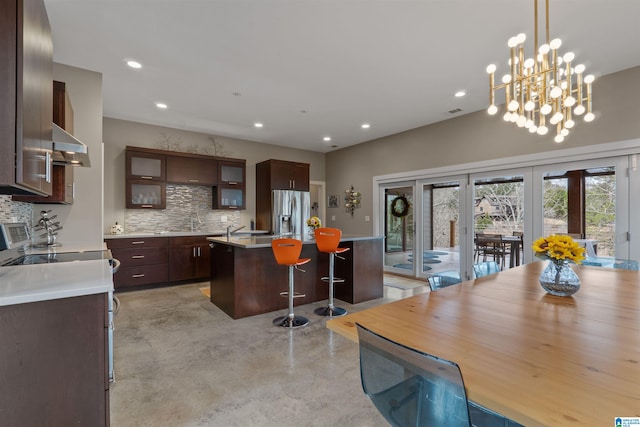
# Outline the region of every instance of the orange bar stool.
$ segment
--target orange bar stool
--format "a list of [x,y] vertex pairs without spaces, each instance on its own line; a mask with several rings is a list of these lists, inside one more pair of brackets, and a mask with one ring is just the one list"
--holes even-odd
[[315,238],[318,251],[329,254],[329,277],[321,277],[321,280],[329,283],[329,295],[328,306],[318,308],[313,312],[319,315],[335,317],[344,315],[347,313],[346,309],[334,306],[334,283],[343,283],[344,279],[334,278],[334,265],[335,257],[342,259],[339,255],[349,250],[349,248],[340,248],[338,247],[342,233],[340,229],[334,228],[317,228],[315,231]]
[[294,239],[283,238],[272,240],[272,248],[276,261],[280,265],[287,265],[289,270],[288,291],[279,293],[282,296],[287,296],[289,304],[288,311],[288,315],[279,317],[273,320],[273,325],[289,328],[295,328],[304,326],[310,321],[302,316],[295,316],[293,310],[293,304],[294,298],[303,297],[306,295],[294,293],[294,268],[304,272],[299,266],[307,263],[312,259],[308,258],[299,258],[302,250],[302,241]]

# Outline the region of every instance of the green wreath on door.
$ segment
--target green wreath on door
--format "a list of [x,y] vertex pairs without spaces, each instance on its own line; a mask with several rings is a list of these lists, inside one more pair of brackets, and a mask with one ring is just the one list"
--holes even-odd
[[407,215],[409,210],[410,205],[408,201],[405,196],[398,196],[391,202],[391,213],[396,217],[403,217]]

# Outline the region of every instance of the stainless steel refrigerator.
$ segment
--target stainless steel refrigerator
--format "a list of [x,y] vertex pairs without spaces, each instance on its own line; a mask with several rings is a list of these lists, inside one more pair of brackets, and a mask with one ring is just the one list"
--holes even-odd
[[310,193],[305,191],[281,190],[272,190],[272,219],[271,229],[273,234],[280,235],[302,235],[306,233],[307,229],[306,221],[310,216]]

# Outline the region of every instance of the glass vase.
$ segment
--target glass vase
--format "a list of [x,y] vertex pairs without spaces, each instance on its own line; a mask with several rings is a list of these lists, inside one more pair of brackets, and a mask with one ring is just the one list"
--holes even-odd
[[539,281],[543,289],[550,294],[558,296],[570,296],[577,292],[580,288],[580,281],[577,275],[566,260],[558,260],[556,261],[550,261],[540,276]]

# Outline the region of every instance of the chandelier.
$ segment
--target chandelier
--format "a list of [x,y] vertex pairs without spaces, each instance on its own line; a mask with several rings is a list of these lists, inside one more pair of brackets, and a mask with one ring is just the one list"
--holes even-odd
[[554,139],[558,144],[563,141],[575,124],[573,116],[583,116],[583,121],[590,122],[595,118],[592,109],[592,89],[593,75],[583,76],[586,67],[582,64],[571,66],[575,56],[571,51],[561,55],[558,51],[562,43],[560,39],[549,40],[549,0],[545,0],[546,4],[546,43],[538,47],[538,1],[534,0],[534,57],[525,58],[524,45],[527,36],[522,33],[510,38],[507,43],[510,50],[510,73],[502,76],[502,83],[496,86],[494,82],[495,64],[489,65],[486,70],[490,78],[490,105],[487,111],[490,115],[494,115],[499,111],[495,103],[495,95],[498,90],[505,88],[505,103],[507,110],[503,117],[505,121],[514,123],[519,127],[527,129],[531,133],[545,135],[555,127],[556,135]]

